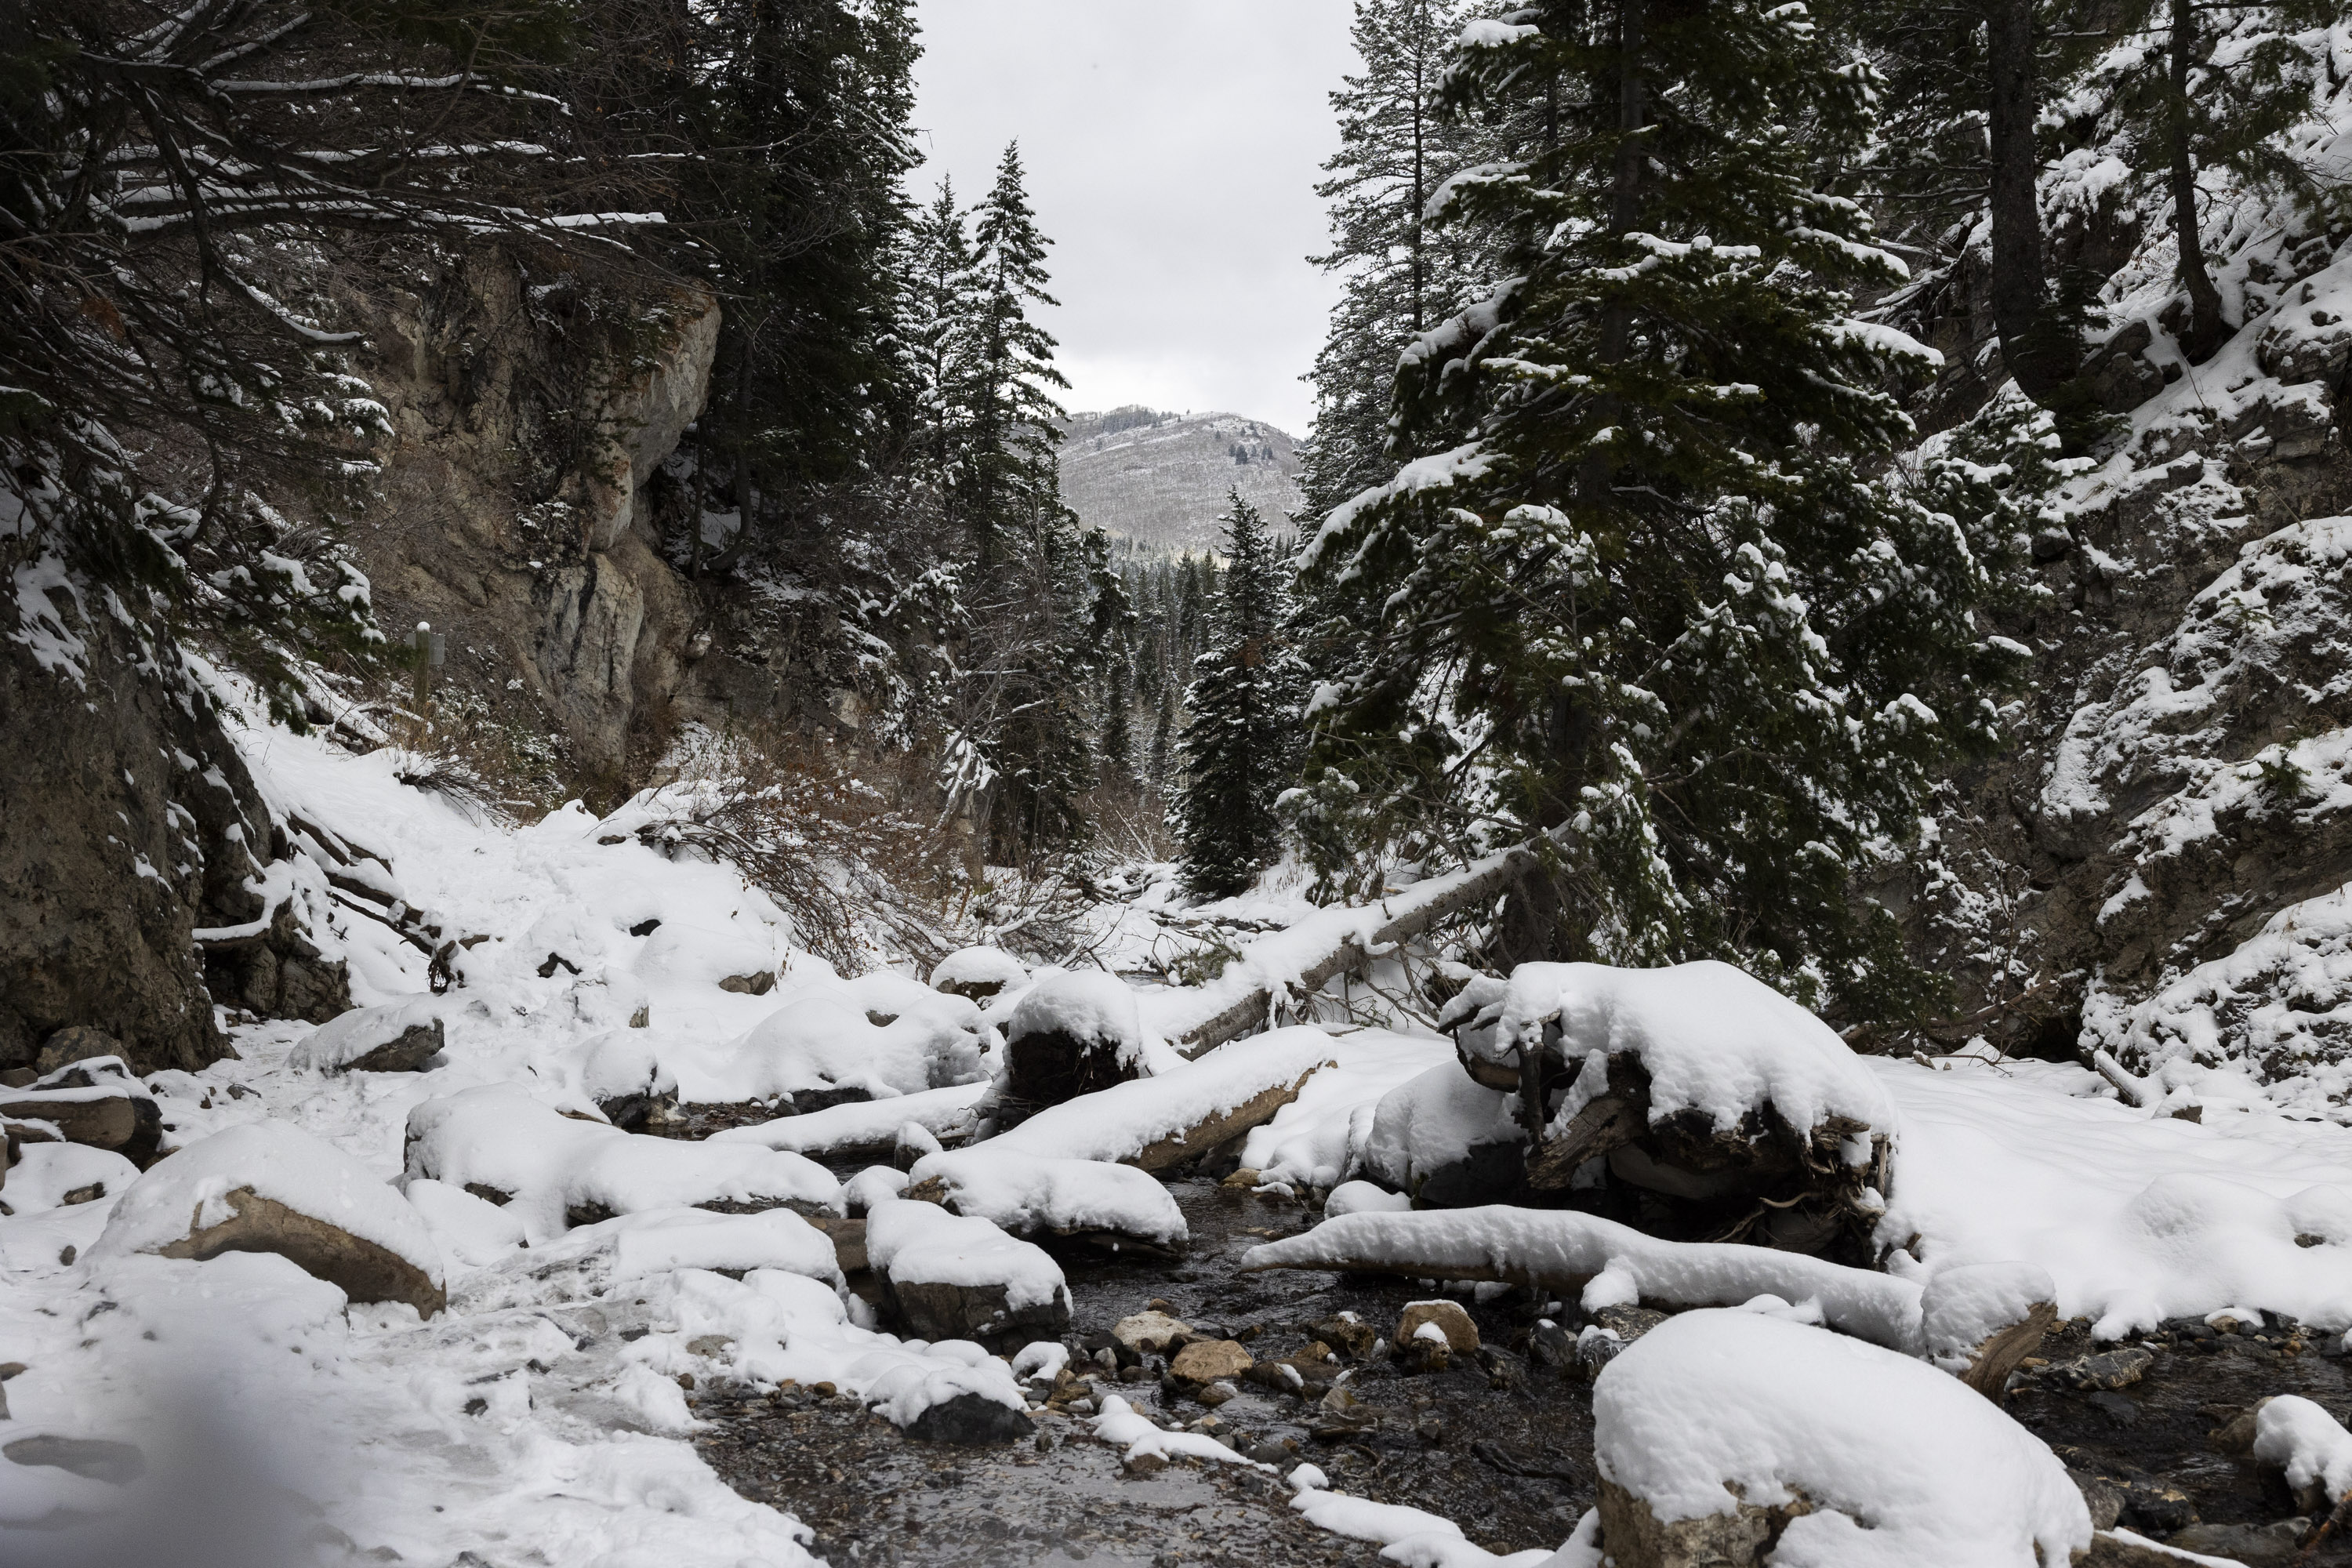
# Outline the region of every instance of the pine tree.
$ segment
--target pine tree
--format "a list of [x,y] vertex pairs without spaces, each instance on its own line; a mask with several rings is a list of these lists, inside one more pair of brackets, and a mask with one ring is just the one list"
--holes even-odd
[[2242,184],[2285,190],[2308,202],[2318,184],[2283,145],[2283,133],[2312,112],[2311,84],[2319,65],[2289,33],[2329,25],[2341,12],[2328,0],[2285,0],[2285,4],[2229,5],[2202,0],[2139,0],[2126,14],[2126,42],[2101,61],[2093,84],[2109,97],[2106,118],[2142,182],[2158,187],[2171,216],[2179,279],[2190,306],[2179,338],[2192,363],[2210,357],[2232,330],[2201,241],[2200,174],[2211,168],[2228,169]]
[[967,391],[971,424],[971,458],[960,510],[987,562],[1005,529],[1045,506],[1060,506],[1057,488],[1049,494],[1040,488],[1039,475],[1051,476],[1063,412],[1049,390],[1069,385],[1052,361],[1055,340],[1028,316],[1032,305],[1055,306],[1043,259],[1049,243],[1038,227],[1024,192],[1017,142],[1005,149],[992,189],[978,209],[975,234],[974,345]]
[[1344,277],[1343,292],[1310,374],[1317,401],[1313,427],[1301,449],[1302,484],[1309,511],[1318,514],[1386,474],[1383,458],[1391,438],[1391,387],[1400,354],[1414,337],[1451,315],[1486,260],[1469,225],[1435,231],[1423,215],[1442,179],[1488,153],[1490,141],[1472,119],[1444,114],[1442,98],[1446,64],[1467,8],[1462,0],[1357,0],[1350,35],[1364,68],[1330,95],[1342,144],[1327,161],[1316,194],[1328,204],[1332,248],[1312,261]]
[[972,419],[968,395],[973,379],[976,276],[967,215],[956,205],[951,182],[943,178],[934,200],[909,223],[904,248],[904,331],[908,343],[911,437],[918,461],[934,486],[950,497],[967,469]]
[[1194,663],[1194,679],[1184,696],[1190,715],[1181,734],[1185,777],[1171,821],[1181,847],[1185,887],[1194,893],[1221,898],[1243,891],[1276,858],[1280,842],[1276,798],[1295,776],[1300,674],[1298,662],[1281,638],[1289,608],[1282,583],[1286,573],[1256,510],[1235,492],[1223,517],[1228,563],[1214,610],[1212,644]]
[[1400,379],[1400,399],[1450,401],[1475,437],[1333,512],[1307,552],[1311,582],[1328,602],[1304,826],[1323,853],[1395,832],[1428,850],[1553,829],[1556,873],[1520,910],[1501,957],[1572,956],[1644,964],[1718,953],[1876,1016],[1926,1006],[1932,986],[1901,960],[1888,919],[1849,895],[1852,871],[1911,832],[1927,771],[1958,741],[1988,739],[1991,707],[1981,688],[2008,664],[1969,624],[1986,576],[1959,527],[1866,477],[1910,432],[1881,382],[1923,349],[1852,321],[1844,280],[1883,285],[1900,277],[1857,205],[1815,176],[1857,162],[1871,135],[1872,74],[1791,7],[1751,0],[1654,12],[1643,0],[1538,6],[1469,34],[1458,74],[1469,91],[1500,96],[1559,80],[1560,141],[1526,163],[1462,184],[1457,202],[1517,235],[1513,282],[1431,338],[1422,374]]

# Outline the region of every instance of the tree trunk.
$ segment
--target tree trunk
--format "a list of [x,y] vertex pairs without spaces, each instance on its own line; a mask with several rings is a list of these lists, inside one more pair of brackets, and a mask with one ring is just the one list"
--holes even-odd
[[1991,0],[1987,12],[1990,93],[1988,125],[1991,172],[1990,200],[1991,232],[1990,304],[2006,368],[2021,390],[2037,403],[2049,406],[2055,393],[2073,378],[2080,354],[2053,326],[2037,190],[2039,163],[2034,129],[2039,109],[2033,0]]
[[[1621,136],[1612,177],[1610,231],[1620,237],[1633,232],[1641,218],[1642,131],[1646,121],[1646,83],[1641,59],[1644,40],[1643,0],[1622,0],[1619,14],[1619,47],[1618,121]],[[1597,363],[1612,364],[1622,358],[1630,340],[1633,311],[1630,304],[1618,300],[1607,305],[1601,317],[1595,356]],[[1586,504],[1597,506],[1609,502],[1611,464],[1604,455],[1594,451],[1582,463],[1578,481]],[[1605,392],[1600,397],[1601,420],[1608,426],[1618,424],[1617,399]]]
[[2167,110],[2170,161],[2168,182],[2173,206],[2179,275],[2190,300],[2190,317],[2184,350],[2191,363],[2201,363],[2218,350],[2228,334],[2220,293],[2210,276],[2202,249],[2194,162],[2189,142],[2189,78],[2197,52],[2197,26],[2191,0],[2171,0]]

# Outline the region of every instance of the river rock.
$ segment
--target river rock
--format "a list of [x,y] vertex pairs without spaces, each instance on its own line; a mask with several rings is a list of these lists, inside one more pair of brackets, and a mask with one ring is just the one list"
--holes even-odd
[[441,1310],[446,1300],[438,1247],[416,1210],[398,1192],[337,1149],[283,1122],[262,1121],[227,1129],[160,1161],[124,1193],[91,1252],[92,1258],[144,1252],[202,1261],[233,1250],[278,1253],[317,1279],[338,1286],[352,1302],[404,1302],[428,1317]]
[[1452,1352],[1468,1352],[1476,1350],[1482,1342],[1475,1325],[1461,1304],[1445,1299],[1410,1302],[1401,1314],[1393,1342],[1402,1347],[1413,1341],[1423,1324],[1433,1324],[1440,1331]]
[[125,1051],[121,1042],[104,1031],[86,1026],[69,1026],[51,1033],[43,1045],[34,1063],[36,1076],[47,1075],[73,1063],[100,1058],[121,1058]]
[[1201,1385],[1244,1375],[1254,1364],[1254,1359],[1242,1345],[1231,1340],[1196,1340],[1185,1345],[1172,1359],[1169,1373],[1182,1384]]
[[48,1122],[66,1142],[117,1152],[142,1167],[157,1158],[163,1132],[161,1110],[142,1085],[131,1076],[120,1058],[103,1058],[74,1062],[40,1078],[28,1088],[0,1092],[0,1119]]
[[1061,1270],[1041,1248],[1012,1237],[983,1218],[953,1215],[936,1205],[893,1197],[873,1205],[866,1216],[866,1256],[883,1285],[886,1306],[915,1334],[928,1340],[1027,1341],[1060,1338],[1069,1326],[1070,1299]]
[[314,1030],[294,1047],[289,1058],[289,1067],[329,1074],[360,1071],[400,1072],[421,1071],[444,1048],[445,1033],[439,1003],[431,997],[398,1004],[349,1010]]
[[1147,1310],[1120,1320],[1111,1330],[1113,1340],[1139,1356],[1144,1353],[1166,1353],[1173,1339],[1192,1332],[1190,1325],[1161,1311]]
[[929,1405],[903,1428],[908,1436],[918,1440],[971,1447],[990,1446],[1029,1439],[1038,1435],[1036,1426],[1025,1413],[976,1393],[963,1393]]

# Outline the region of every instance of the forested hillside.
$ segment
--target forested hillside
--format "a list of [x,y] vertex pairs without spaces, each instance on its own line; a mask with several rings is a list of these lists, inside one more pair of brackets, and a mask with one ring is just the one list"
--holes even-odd
[[[2319,0],[1355,0],[1316,203],[1332,291],[1300,440],[1239,414],[1071,413],[1054,236],[1099,214],[1043,205],[1035,142],[991,142],[968,189],[927,163],[918,0],[16,0],[0,42],[0,1563],[593,1564],[1403,1562],[1453,1568],[2352,1563],[2352,24]],[[1099,47],[1047,5],[1001,22],[1038,59]]]

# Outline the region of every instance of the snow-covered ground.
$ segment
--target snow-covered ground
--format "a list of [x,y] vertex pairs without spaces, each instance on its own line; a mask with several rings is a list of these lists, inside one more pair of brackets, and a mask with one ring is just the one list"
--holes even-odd
[[[173,1149],[267,1123],[139,1180],[121,1157],[49,1145],[9,1173],[0,1228],[0,1352],[26,1369],[7,1381],[0,1450],[30,1437],[134,1444],[159,1485],[187,1431],[230,1453],[256,1498],[299,1496],[288,1526],[428,1564],[465,1560],[664,1565],[804,1562],[807,1531],[727,1488],[694,1452],[688,1383],[832,1384],[902,1426],[959,1395],[1021,1410],[1028,1400],[1007,1361],[971,1342],[901,1341],[845,1289],[831,1241],[806,1218],[894,1205],[903,1178],[844,1185],[800,1152],[898,1140],[919,1153],[940,1129],[967,1126],[1024,978],[979,1006],[893,973],[845,981],[793,945],[782,913],[722,866],[663,858],[634,837],[637,806],[601,821],[574,805],[517,829],[396,781],[390,755],[352,756],[318,741],[257,728],[245,741],[274,807],[387,862],[398,898],[459,939],[456,986],[433,996],[425,955],[384,924],[337,909],[331,942],[350,964],[354,1001],[441,1023],[444,1048],[422,1071],[341,1071],[357,1042],[281,1021],[236,1027],[239,1059],[152,1078]],[[1880,1238],[1901,1286],[1968,1264],[2015,1264],[2046,1271],[2062,1314],[2090,1316],[2104,1338],[2230,1307],[2278,1310],[2334,1330],[2352,1325],[2352,1130],[2283,1118],[2263,1099],[2209,1108],[2202,1125],[2121,1104],[2095,1075],[2042,1064],[1873,1060],[1864,1084],[1890,1108],[1899,1148]],[[1353,1180],[1342,1206],[1381,1219],[1374,1145],[1381,1101],[1414,1080],[1459,1069],[1452,1042],[1431,1033],[1325,1025],[1240,1040],[1192,1063],[1144,1038],[1145,1079],[1108,1093],[1059,1141],[1051,1112],[1027,1122],[1010,1163],[935,1155],[916,1172],[964,1185],[1008,1227],[1101,1226],[1168,1241],[1182,1224],[1133,1171],[1090,1192],[1080,1160],[1121,1157],[1224,1105],[1305,1075],[1296,1098],[1246,1136],[1240,1157],[1267,1188],[1318,1195]],[[274,1161],[274,1177],[244,1184],[373,1239],[447,1295],[431,1318],[402,1300],[359,1304],[279,1255],[233,1251],[200,1263],[148,1250],[216,1220],[248,1164]],[[880,1097],[691,1144],[606,1126],[597,1103],[673,1082],[705,1099],[856,1088]],[[1309,1476],[1293,1483],[1306,1517],[1416,1562],[1492,1562],[1440,1519],[1339,1496]],[[0,1463],[0,1543],[58,1510],[94,1511],[148,1485],[44,1463]],[[1209,1443],[1105,1405],[1099,1436],[1181,1454]],[[1307,913],[1286,890],[1260,899],[1246,919],[1275,928]],[[1109,968],[1133,910],[1106,914]],[[95,1180],[103,1197],[61,1202]]]

